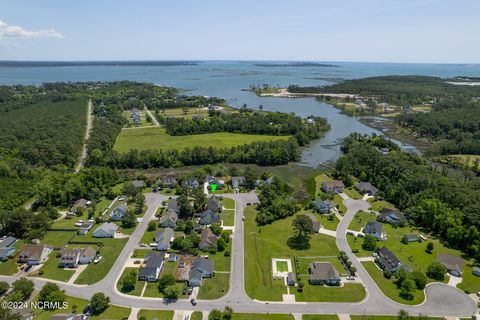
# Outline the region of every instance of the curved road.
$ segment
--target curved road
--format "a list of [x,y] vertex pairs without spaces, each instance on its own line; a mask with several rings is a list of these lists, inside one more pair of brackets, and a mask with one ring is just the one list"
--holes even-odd
[[[366,288],[368,295],[363,301],[356,303],[348,303],[332,302],[328,303],[304,302],[295,303],[265,302],[254,301],[246,295],[244,286],[243,213],[247,203],[258,201],[255,193],[243,194],[226,194],[222,196],[236,200],[235,221],[235,226],[233,234],[230,290],[225,296],[217,300],[198,300],[197,306],[192,306],[188,300],[183,299],[170,303],[158,298],[147,298],[125,295],[117,291],[116,284],[123,270],[125,263],[140,240],[156,210],[167,197],[159,194],[146,194],[146,202],[148,209],[143,219],[139,224],[107,276],[99,282],[88,286],[77,285],[37,278],[30,278],[35,282],[35,286],[39,288],[49,281],[58,283],[61,288],[65,290],[68,295],[89,299],[96,292],[103,292],[111,298],[111,303],[122,306],[149,309],[192,310],[198,310],[209,311],[215,308],[222,309],[226,306],[230,306],[237,312],[260,313],[290,313],[313,314],[353,314],[396,315],[401,308],[413,315],[422,314],[432,316],[468,317],[477,313],[477,307],[473,300],[458,289],[442,284],[429,284],[426,289],[426,302],[417,306],[408,306],[397,303],[386,297],[379,289],[358,260],[351,252],[346,239],[346,230],[357,211],[367,209],[369,205],[366,201],[348,199],[344,201],[348,210],[337,229],[337,244],[340,250],[345,251],[355,267]],[[10,276],[0,276],[0,280],[12,282],[17,278]]]

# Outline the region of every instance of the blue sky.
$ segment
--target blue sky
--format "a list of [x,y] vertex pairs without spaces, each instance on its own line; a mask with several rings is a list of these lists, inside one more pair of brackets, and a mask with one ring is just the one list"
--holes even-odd
[[73,1],[57,0],[22,0],[0,1],[0,60],[160,60],[164,59],[261,60],[369,61],[388,62],[480,63],[480,0],[339,0],[335,1],[313,0],[278,1],[268,0],[202,0],[140,0],[136,1],[90,0]]

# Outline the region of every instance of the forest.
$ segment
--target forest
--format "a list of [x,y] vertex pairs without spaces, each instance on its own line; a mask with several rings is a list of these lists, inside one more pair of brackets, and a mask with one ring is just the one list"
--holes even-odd
[[350,176],[356,177],[363,181],[369,181],[382,191],[381,195],[406,213],[410,221],[416,226],[428,229],[438,236],[450,246],[459,249],[478,260],[480,259],[480,191],[480,177],[460,178],[453,178],[448,176],[446,170],[439,169],[433,166],[423,157],[393,149],[388,155],[382,154],[375,144],[384,138],[363,136],[356,133],[346,139],[343,147],[344,155],[337,161],[335,174],[347,184],[351,184]]
[[447,83],[448,79],[443,79],[438,77],[424,76],[404,76],[394,75],[392,76],[382,76],[359,79],[349,80],[328,86],[318,86],[304,87],[293,85],[288,86],[288,91],[294,93],[344,93],[365,96],[376,96],[383,102],[389,103],[402,106],[406,105],[417,104],[434,99],[441,99],[454,96],[467,97],[476,97],[480,96],[480,86],[461,86]]

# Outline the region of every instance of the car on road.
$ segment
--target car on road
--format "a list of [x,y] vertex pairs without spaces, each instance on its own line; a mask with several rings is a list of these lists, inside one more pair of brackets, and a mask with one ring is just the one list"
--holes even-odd
[[196,306],[197,303],[195,299],[191,299],[190,301],[193,306]]

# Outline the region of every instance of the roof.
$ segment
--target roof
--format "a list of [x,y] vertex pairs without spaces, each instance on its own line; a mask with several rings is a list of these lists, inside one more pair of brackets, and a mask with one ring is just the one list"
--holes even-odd
[[265,180],[264,181],[265,184],[269,185],[273,183],[275,178],[273,177],[275,176],[271,176]]
[[91,247],[87,247],[86,249],[82,250],[81,254],[80,256],[84,258],[91,258],[96,256],[96,250]]
[[310,279],[325,281],[334,278],[338,278],[338,273],[334,267],[333,266],[331,262],[318,262],[316,261],[309,264],[310,275]]
[[394,209],[384,208],[382,208],[379,215],[379,219],[382,220],[387,220],[396,221],[401,222],[399,221],[404,221],[405,219],[404,215],[399,211]]
[[61,251],[61,262],[70,262],[76,260],[77,260],[80,255],[80,249],[76,248],[72,248],[74,249],[65,249]]
[[60,313],[50,316],[50,318],[52,320],[64,320],[75,319],[76,315],[77,314],[71,313]]
[[334,207],[332,203],[328,200],[316,199],[314,202],[315,206],[319,209],[330,209]]
[[85,208],[88,204],[89,201],[83,198],[80,198],[72,205],[71,210],[74,211],[78,208]]
[[448,270],[456,270],[461,272],[463,268],[464,263],[463,259],[457,256],[450,254],[439,253],[438,255],[437,253],[437,261],[444,265],[447,269]]
[[383,265],[388,269],[394,269],[398,267],[401,263],[401,262],[388,248],[384,246],[378,252],[378,257]]
[[197,258],[191,261],[191,270],[197,270],[203,273],[205,273],[212,274],[214,270],[214,263],[213,261],[206,258]]
[[235,176],[231,178],[231,182],[233,187],[236,188],[240,187],[242,185],[246,183],[245,177],[241,176]]
[[162,177],[157,180],[157,184],[163,183],[164,184],[168,185],[175,184],[176,182],[176,177],[174,176],[167,175]]
[[329,189],[342,188],[344,188],[344,185],[343,181],[339,180],[332,180],[330,181],[326,181],[322,183],[322,185]]
[[96,229],[95,232],[99,230],[103,230],[110,233],[115,233],[117,231],[118,227],[115,223],[107,222],[105,222]]
[[202,230],[200,237],[200,244],[206,245],[209,246],[214,244],[217,242],[217,238],[210,228],[206,228]]
[[112,210],[111,216],[117,216],[121,217],[126,214],[126,213],[128,210],[128,208],[126,204],[123,204],[118,206]]
[[409,234],[404,236],[407,240],[412,241],[416,241],[418,240],[418,236],[415,234]]
[[174,230],[171,228],[166,228],[156,231],[155,236],[154,235],[155,242],[160,243],[168,244],[171,242],[170,241],[174,235]]
[[143,188],[145,186],[145,182],[142,180],[134,180],[133,182],[132,180],[132,185],[133,183],[134,187],[139,188]]
[[178,213],[171,209],[169,210],[168,210],[166,215],[165,215],[160,218],[160,222],[161,224],[167,220],[171,220],[175,223],[177,222],[178,218]]
[[2,247],[4,248],[0,248],[0,258],[4,258],[10,255],[15,252],[16,249],[13,247]]
[[383,229],[383,227],[381,223],[377,221],[370,221],[369,223],[368,221],[364,229],[365,233],[370,234],[374,233],[377,234],[381,234]]
[[209,198],[207,202],[207,209],[214,211],[219,211],[221,208],[220,200],[219,197],[215,196],[213,196]]
[[168,202],[167,207],[167,211],[173,211],[177,213],[179,212],[179,209],[178,204],[176,199],[169,199]]
[[361,182],[355,187],[360,191],[365,193],[367,192],[371,194],[371,195],[375,195],[379,190],[369,182]]
[[4,238],[3,239],[0,243],[0,248],[10,247],[10,246],[14,244],[14,243],[18,240],[14,237],[9,236]]
[[151,267],[158,268],[162,265],[165,255],[165,253],[154,253],[152,252],[149,256],[147,263],[146,262],[145,267]]
[[26,259],[33,258],[39,260],[41,257],[43,252],[46,247],[46,245],[33,244],[29,244],[24,246],[20,252],[19,257],[21,259]]
[[204,225],[209,225],[215,223],[220,223],[221,220],[219,215],[218,213],[208,209],[208,210],[205,211],[199,214],[200,218],[199,220],[199,224]]

